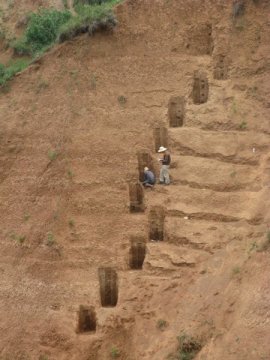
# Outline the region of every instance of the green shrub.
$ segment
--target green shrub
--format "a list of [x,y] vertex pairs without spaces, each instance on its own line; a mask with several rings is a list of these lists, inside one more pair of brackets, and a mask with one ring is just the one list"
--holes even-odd
[[46,245],[50,247],[54,245],[55,243],[54,235],[50,232],[47,234],[47,238]]
[[105,30],[113,28],[117,23],[115,18],[112,12],[112,7],[113,3],[111,2],[103,5],[78,5],[75,7],[77,14],[71,18],[68,22],[64,24],[60,27],[59,32],[58,41],[63,42],[72,38],[80,34],[88,32],[90,35],[100,30]]
[[38,360],[49,360],[48,356],[46,355],[40,355]]
[[73,228],[75,225],[74,220],[70,219],[69,222],[68,222],[70,227]]
[[71,18],[72,16],[70,12],[66,10],[62,11],[59,11],[51,9],[43,9],[37,13],[32,14],[28,25],[26,31],[25,35],[26,39],[26,43],[31,46],[32,52],[34,53],[51,44],[56,40],[59,28]]
[[[53,9],[43,9],[38,12],[30,15],[28,24],[25,32],[21,38],[10,41],[9,45],[14,49],[15,54],[22,56],[23,55],[29,56],[36,58],[53,45],[57,41],[62,42],[74,37],[82,33],[88,32],[90,35],[98,31],[112,29],[116,24],[116,20],[112,12],[112,6],[122,0],[75,0],[74,3],[77,14],[73,15],[68,10],[60,11]],[[7,88],[6,82],[19,72],[28,66],[31,61],[25,60],[19,60],[6,67],[0,63],[0,82],[1,92],[3,92],[5,87]],[[63,0],[64,7],[68,3]]]
[[74,6],[79,5],[100,5],[104,3],[108,3],[112,1],[110,0],[74,0]]
[[183,333],[177,338],[178,340],[178,350],[177,359],[180,360],[190,360],[194,359],[198,352],[201,350],[202,346],[200,342],[196,339],[190,336]]
[[26,236],[22,235],[19,235],[15,233],[12,233],[11,236],[12,239],[16,241],[19,245],[22,245],[26,239]]
[[119,104],[123,105],[127,102],[127,98],[125,96],[121,95],[122,96],[118,96],[118,100]]
[[4,65],[0,63],[0,80],[5,74],[5,66]]
[[236,267],[233,267],[232,271],[232,275],[236,275],[240,273],[241,271],[240,267],[238,266],[234,266]]
[[9,66],[6,67],[2,64],[0,64],[0,86],[2,86],[16,74],[24,69],[29,65],[30,61],[28,60],[23,59],[19,59],[10,63]]
[[54,150],[49,150],[48,155],[48,156],[50,160],[51,161],[57,160],[56,159],[58,155],[58,153]]
[[239,125],[239,129],[242,130],[246,130],[247,128],[247,122],[246,121],[242,121]]
[[161,330],[164,330],[168,325],[167,321],[162,319],[159,319],[157,322],[157,328]]
[[111,28],[116,25],[116,21],[111,10],[113,6],[121,0],[77,0],[73,2],[77,14],[73,15],[67,9],[60,11],[53,9],[43,9],[36,13],[31,14],[25,33],[22,37],[11,42],[11,46],[17,55],[27,55],[36,56],[42,53],[54,43],[57,39],[61,42],[65,41],[73,37],[86,32],[93,33],[98,30]]
[[115,359],[119,357],[120,357],[121,354],[120,351],[117,347],[112,347],[111,350],[111,358]]
[[23,37],[14,41],[10,44],[13,49],[15,54],[20,56],[23,55],[28,55],[30,56],[32,52],[31,47],[27,42],[25,37]]
[[76,12],[80,15],[83,20],[87,20],[90,22],[101,19],[108,15],[108,13],[111,13],[112,6],[109,2],[108,4],[100,5],[77,5],[75,8]]

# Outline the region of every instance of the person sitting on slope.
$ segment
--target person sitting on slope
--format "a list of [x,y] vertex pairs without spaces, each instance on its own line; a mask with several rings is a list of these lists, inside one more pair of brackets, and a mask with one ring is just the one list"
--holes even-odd
[[148,167],[145,167],[144,170],[144,178],[143,185],[146,187],[154,188],[153,187],[156,181],[154,173],[151,171],[150,171]]

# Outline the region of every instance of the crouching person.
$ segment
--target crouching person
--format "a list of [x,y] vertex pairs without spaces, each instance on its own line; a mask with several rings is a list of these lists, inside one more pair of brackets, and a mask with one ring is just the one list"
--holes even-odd
[[144,170],[144,179],[143,183],[144,187],[154,188],[152,187],[154,186],[156,181],[154,173],[151,171],[150,171],[148,167],[145,167]]

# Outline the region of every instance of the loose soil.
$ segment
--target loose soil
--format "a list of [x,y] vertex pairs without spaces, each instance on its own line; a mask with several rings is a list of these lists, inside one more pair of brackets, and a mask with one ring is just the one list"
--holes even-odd
[[[121,360],[164,360],[177,351],[177,337],[183,333],[200,340],[203,349],[196,356],[196,360],[270,360],[270,306],[269,251],[258,251],[265,242],[270,223],[269,201],[270,137],[269,112],[270,69],[269,28],[269,1],[246,1],[245,15],[232,19],[232,1],[128,0],[117,6],[118,26],[113,34],[86,35],[54,48],[39,61],[14,79],[7,94],[0,94],[0,247],[0,360],[110,360],[117,349]],[[138,153],[150,153],[153,168],[158,168],[155,132],[156,127],[168,128],[166,137],[173,161],[171,168],[172,184],[145,191],[145,212],[131,213],[128,182],[139,178]],[[156,207],[164,207],[163,241],[149,241],[149,212]],[[172,97],[185,97],[185,112],[182,127],[169,127],[168,104]],[[195,70],[207,74],[209,90],[207,102],[195,105],[192,96]],[[144,239],[147,247],[131,251],[133,238]],[[217,75],[217,67],[221,69],[220,59],[226,54],[226,76]],[[98,270],[110,268],[109,287]],[[9,28],[20,19],[14,6]],[[18,4],[36,8],[38,2],[29,0]],[[109,302],[102,306],[102,296],[108,287]],[[167,321],[164,328],[159,328],[160,320]]]

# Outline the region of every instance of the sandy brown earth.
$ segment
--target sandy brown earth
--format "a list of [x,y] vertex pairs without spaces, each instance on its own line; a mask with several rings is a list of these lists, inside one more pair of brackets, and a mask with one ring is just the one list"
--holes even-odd
[[[232,20],[232,1],[128,0],[117,7],[118,27],[113,34],[99,34],[92,38],[84,36],[55,48],[42,59],[14,79],[9,93],[0,95],[0,246],[0,360],[107,360],[113,358],[113,349],[117,349],[121,360],[155,360],[176,359],[177,338],[182,332],[200,339],[203,349],[196,355],[196,360],[270,360],[270,307],[269,250],[263,250],[270,224],[269,202],[270,166],[269,148],[270,132],[269,118],[270,62],[269,39],[270,9],[268,1],[248,1],[245,16]],[[159,185],[145,193],[145,213],[130,214],[127,181],[138,177],[137,151],[143,151],[152,154],[154,169],[158,168],[153,129],[157,126],[168,126],[169,146],[173,161],[171,172],[173,183],[167,187]],[[118,274],[118,302],[116,307],[101,307],[98,271],[99,267],[112,267]],[[148,216],[153,206],[162,206],[165,213],[164,242],[149,242]],[[209,97],[206,103],[194,105],[192,95],[193,77],[196,70],[205,71],[209,82]],[[168,103],[171,96],[185,96],[184,127],[169,128]],[[146,241],[146,255],[142,271],[129,268],[130,239],[138,236]],[[96,333],[77,333],[79,305],[94,306],[97,320]],[[228,73],[224,81],[213,78],[219,54],[225,55]]]

